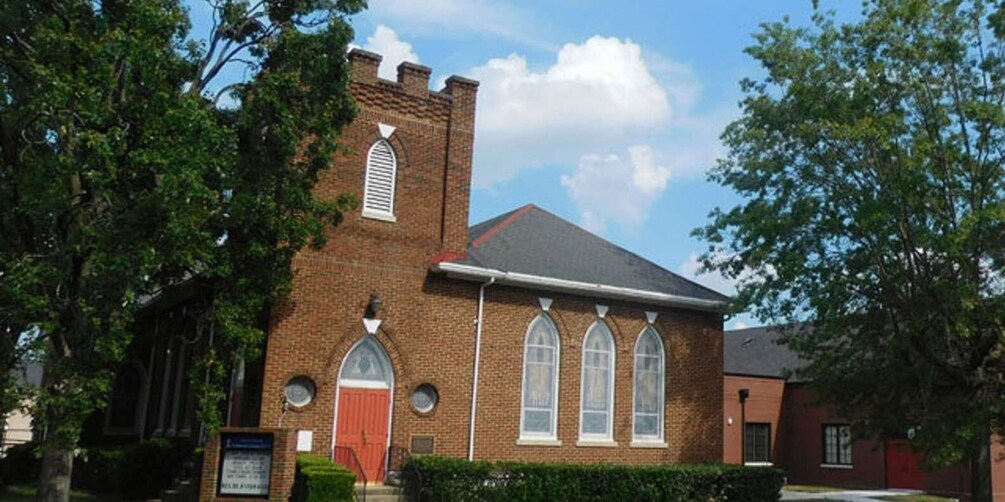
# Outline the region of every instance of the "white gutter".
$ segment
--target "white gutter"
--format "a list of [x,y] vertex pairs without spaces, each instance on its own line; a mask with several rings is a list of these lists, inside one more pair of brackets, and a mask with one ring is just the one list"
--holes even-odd
[[483,317],[483,310],[485,289],[496,282],[496,277],[491,277],[488,281],[482,284],[479,291],[479,298],[477,312],[475,349],[473,371],[472,395],[471,400],[470,423],[468,453],[468,461],[473,461],[474,449],[475,427],[479,375],[480,359],[480,352]]
[[653,291],[577,281],[513,272],[505,272],[500,270],[446,262],[433,264],[433,271],[446,273],[449,277],[476,281],[494,280],[499,284],[519,286],[552,291],[642,302],[709,311],[722,311],[726,305],[726,301],[701,299]]

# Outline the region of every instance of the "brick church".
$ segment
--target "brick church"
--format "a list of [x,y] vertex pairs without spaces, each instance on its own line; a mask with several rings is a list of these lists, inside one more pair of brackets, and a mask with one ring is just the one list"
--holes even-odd
[[[263,358],[236,370],[229,389],[228,424],[297,429],[299,449],[357,464],[359,476],[379,483],[396,457],[433,454],[472,459],[653,464],[722,461],[723,444],[723,296],[687,280],[531,204],[468,228],[477,82],[453,75],[439,92],[429,90],[430,68],[409,63],[399,65],[397,82],[377,78],[381,56],[356,49],[349,54],[352,70],[351,88],[360,112],[340,138],[345,149],[315,188],[322,198],[350,192],[360,194],[361,208],[347,214],[322,250],[304,249],[294,260],[295,277],[291,295],[270,314]],[[194,349],[184,344],[184,304],[163,301],[136,360],[116,385],[103,429],[136,436],[196,437],[192,399],[185,375]]]
[[454,75],[440,92],[428,90],[430,69],[410,62],[399,65],[397,83],[377,78],[381,56],[356,49],[349,54],[352,67],[351,89],[361,112],[340,138],[348,151],[318,183],[321,197],[350,191],[361,194],[361,207],[331,232],[325,249],[302,251],[295,260],[296,278],[290,298],[274,311],[269,328],[261,395],[260,426],[299,429],[315,454],[352,449],[370,480],[382,480],[390,448],[473,459],[637,463],[715,462],[722,459],[722,295],[684,279],[531,204],[469,228],[468,219],[477,83]]

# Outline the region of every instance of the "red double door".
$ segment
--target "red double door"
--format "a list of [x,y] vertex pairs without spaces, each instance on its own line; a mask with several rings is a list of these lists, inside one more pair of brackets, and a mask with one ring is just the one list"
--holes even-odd
[[914,452],[902,441],[888,441],[886,447],[886,458],[887,484],[889,488],[912,489],[924,490],[925,480],[925,474],[920,466],[921,454]]
[[[390,389],[382,389],[341,387],[339,391],[338,408],[336,427],[336,446],[351,448],[362,467],[368,482],[382,482],[385,474],[385,458],[388,442]],[[340,463],[344,463],[349,459],[341,459],[337,449],[335,456]]]

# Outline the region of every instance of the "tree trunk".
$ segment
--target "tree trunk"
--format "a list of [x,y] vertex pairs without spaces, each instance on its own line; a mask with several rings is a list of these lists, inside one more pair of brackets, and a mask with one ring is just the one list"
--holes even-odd
[[[47,449],[43,455],[41,472],[36,499],[39,502],[68,502],[70,494],[70,486],[73,458],[72,450],[61,448],[59,449]],[[53,444],[52,434],[45,442]]]
[[973,502],[992,502],[991,462],[990,453],[990,434],[987,433],[978,438],[976,449],[971,455],[970,464],[970,475],[971,479],[970,494],[970,500]]

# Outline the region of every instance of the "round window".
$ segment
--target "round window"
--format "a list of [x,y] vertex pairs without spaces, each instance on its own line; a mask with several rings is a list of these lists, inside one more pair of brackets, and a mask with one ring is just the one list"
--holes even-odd
[[285,389],[285,395],[288,402],[293,405],[299,407],[305,406],[311,402],[315,396],[316,388],[314,382],[310,379],[304,376],[298,376],[289,380]]
[[417,387],[412,394],[411,401],[413,407],[418,411],[422,413],[427,413],[433,410],[438,401],[438,394],[436,388],[429,384],[422,384]]

